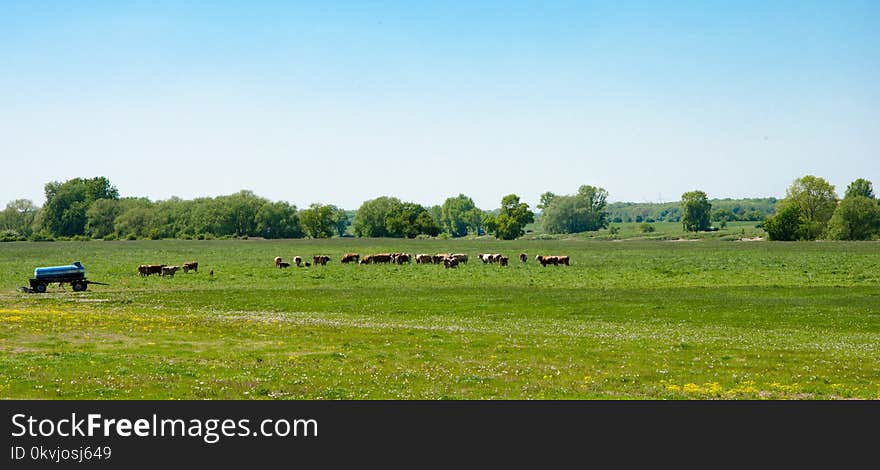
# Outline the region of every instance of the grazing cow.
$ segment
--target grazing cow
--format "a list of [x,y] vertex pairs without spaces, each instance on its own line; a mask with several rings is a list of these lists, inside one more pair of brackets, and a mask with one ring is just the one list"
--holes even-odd
[[213,269],[212,268],[209,272],[209,276],[213,277],[214,273]]
[[359,254],[355,253],[347,253],[341,258],[341,263],[347,264],[351,262],[357,263],[359,260]]
[[451,253],[439,253],[437,254],[432,256],[432,261],[434,264],[438,264],[443,263],[446,258],[451,257]]
[[542,266],[546,266],[547,264],[551,264],[556,265],[563,264],[567,266],[569,265],[569,256],[537,256],[536,259],[540,262]]
[[181,267],[177,266],[162,266],[160,275],[164,277],[164,276],[173,277],[176,272]]
[[431,264],[433,263],[432,256],[428,254],[417,254],[415,258],[417,264]]
[[279,262],[277,266],[281,269],[290,267],[290,263],[286,262]]
[[445,257],[443,260],[444,268],[457,268],[459,264],[459,260],[451,256],[448,257]]
[[276,266],[280,264],[282,262],[282,258],[277,256],[274,258],[274,262]]
[[329,256],[323,255],[317,255],[313,257],[313,264],[317,266],[318,265],[326,265],[326,263],[330,261],[330,260]]
[[500,256],[498,259],[499,264],[502,266],[507,266],[509,258],[505,256]]
[[519,256],[519,258],[522,263],[526,263],[527,261],[527,257],[526,253],[520,253]]
[[157,264],[159,265],[138,265],[138,271],[139,275],[143,277],[148,276],[152,274],[157,274],[161,275],[163,269],[166,265]]
[[302,265],[302,259],[300,256],[296,256],[293,258],[293,262],[297,267],[301,267]]
[[490,255],[480,253],[480,254],[477,255],[480,260],[485,264],[489,262]]
[[393,260],[396,264],[401,265],[405,263],[409,263],[411,259],[411,255],[410,255],[406,253],[396,253],[391,256]]
[[184,272],[184,273],[188,273],[191,270],[197,272],[198,272],[198,262],[192,261],[194,262],[191,262],[183,263],[182,268]]
[[392,254],[388,253],[381,253],[377,254],[371,255],[371,262],[375,264],[381,263],[382,264],[387,264],[392,262]]
[[467,254],[457,253],[456,254],[452,254],[451,256],[458,260],[459,263],[463,264],[467,264],[469,258]]
[[364,257],[360,259],[359,264],[371,264],[372,260],[372,256],[370,255],[365,255]]

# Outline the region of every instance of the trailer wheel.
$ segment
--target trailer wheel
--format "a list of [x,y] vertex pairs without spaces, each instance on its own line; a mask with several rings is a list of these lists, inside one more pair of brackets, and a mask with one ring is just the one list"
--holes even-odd
[[86,283],[81,281],[77,281],[72,283],[72,287],[73,291],[78,292],[85,291],[87,287]]
[[38,293],[45,293],[48,286],[44,283],[36,283],[38,284],[34,285],[34,290]]

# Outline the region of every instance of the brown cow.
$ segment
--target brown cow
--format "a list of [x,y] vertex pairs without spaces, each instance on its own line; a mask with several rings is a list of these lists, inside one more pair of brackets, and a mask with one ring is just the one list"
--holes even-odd
[[198,272],[198,262],[193,261],[191,262],[183,263],[182,268],[184,272],[184,273],[188,273],[191,270],[197,272]]
[[330,260],[329,256],[323,255],[315,255],[317,256],[313,256],[313,264],[317,266],[318,265],[326,265],[326,263],[330,261]]
[[443,263],[446,258],[451,257],[451,253],[439,253],[437,254],[432,256],[432,261],[434,264],[438,264]]
[[505,256],[499,256],[498,261],[501,266],[507,266],[509,258]]
[[519,256],[519,258],[522,263],[526,263],[527,261],[527,257],[526,253],[520,253]]
[[365,255],[364,257],[360,259],[359,264],[371,264],[372,260],[372,259],[371,255]]
[[411,257],[412,256],[406,253],[395,253],[391,256],[393,260],[396,264],[401,265],[405,263],[410,263]]
[[392,254],[388,253],[378,253],[380,254],[375,254],[371,256],[371,262],[375,264],[379,263],[386,264],[392,262]]
[[432,256],[428,254],[417,254],[415,257],[417,265],[418,264],[431,264],[433,263]]
[[341,263],[347,264],[351,262],[357,263],[359,260],[359,254],[355,253],[347,253],[341,258]]
[[146,265],[138,265],[138,272],[140,276],[148,276],[152,274],[157,274],[161,275],[162,269],[167,265],[159,264],[155,264],[151,265],[150,264]]
[[562,264],[567,266],[571,265],[569,263],[569,256],[557,256],[556,259],[557,257],[558,264]]
[[173,277],[176,272],[181,267],[177,266],[165,266],[161,268],[161,272],[160,275],[164,277],[164,276]]
[[445,257],[443,260],[444,268],[457,268],[459,264],[459,260],[454,257],[450,256],[449,257]]
[[451,256],[458,260],[459,263],[463,264],[467,264],[469,258],[467,254],[459,253],[455,253],[457,254],[452,254]]

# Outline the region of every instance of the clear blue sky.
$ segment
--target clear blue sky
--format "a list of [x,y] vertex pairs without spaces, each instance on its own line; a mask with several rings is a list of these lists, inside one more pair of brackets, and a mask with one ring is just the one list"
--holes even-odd
[[242,189],[302,206],[318,201],[355,209],[363,200],[386,194],[431,205],[462,191],[486,209],[497,207],[502,196],[514,192],[533,205],[542,192],[573,193],[581,183],[605,187],[614,201],[677,200],[686,190],[703,189],[712,197],[782,196],[792,180],[807,173],[825,177],[842,191],[850,181],[861,176],[880,183],[880,1],[656,1],[560,2],[474,1],[352,2],[20,1],[0,2],[0,156],[4,167],[0,203],[24,196],[42,204],[46,181],[105,175],[126,195],[158,199],[226,194]]

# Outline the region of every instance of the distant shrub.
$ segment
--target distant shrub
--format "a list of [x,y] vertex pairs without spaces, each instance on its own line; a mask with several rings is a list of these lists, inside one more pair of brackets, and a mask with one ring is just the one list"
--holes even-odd
[[0,230],[0,242],[24,241],[25,237],[21,236],[17,231],[9,229]]
[[133,233],[129,234],[124,238],[127,240],[137,240],[137,236]]
[[50,241],[55,241],[55,238],[51,234],[44,230],[33,233],[29,239],[31,241],[39,242]]
[[101,239],[104,241],[113,241],[118,239],[117,235],[113,233],[111,233],[106,235]]
[[640,224],[639,229],[641,233],[651,233],[656,231],[656,230],[655,226],[649,223],[645,222],[645,223]]
[[70,240],[75,241],[91,241],[91,237],[83,235],[76,235],[71,237],[70,236]]

